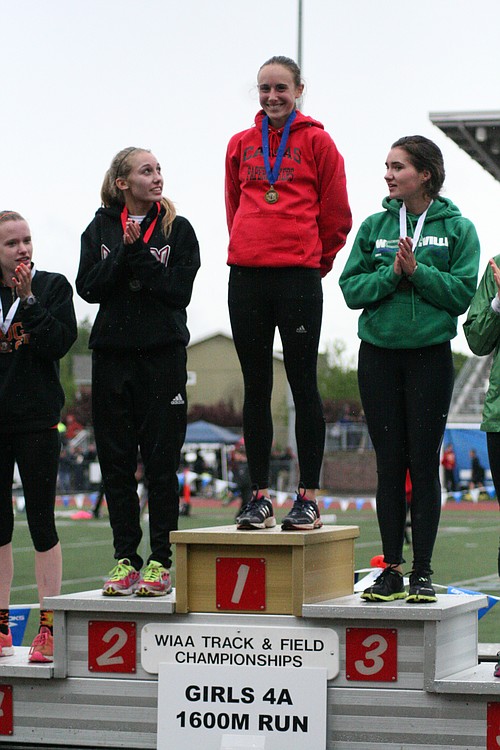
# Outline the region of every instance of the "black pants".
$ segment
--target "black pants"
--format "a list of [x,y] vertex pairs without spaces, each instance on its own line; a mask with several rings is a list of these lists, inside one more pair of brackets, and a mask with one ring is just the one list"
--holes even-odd
[[269,472],[273,433],[271,398],[273,379],[273,344],[277,326],[282,340],[285,369],[296,409],[296,434],[300,480],[307,488],[318,488],[325,440],[325,426],[321,401],[317,385],[317,357],[322,317],[322,288],[319,270],[300,268],[257,268],[231,267],[229,284],[229,308],[233,337],[243,374],[245,391],[243,415],[245,444],[252,484],[264,488],[269,486]]
[[137,551],[142,537],[136,477],[137,456],[140,449],[149,490],[149,520],[151,553],[147,561],[154,560],[168,568],[172,565],[169,532],[177,529],[179,509],[179,492],[177,474],[181,449],[185,436],[187,408],[186,385],[186,354],[184,346],[176,345],[162,350],[142,352],[109,352],[93,351],[93,416],[96,444],[103,480],[113,534],[115,559],[128,558],[136,569],[141,569],[143,561]]
[[486,436],[487,438],[487,445],[489,462],[492,479],[499,504],[500,504],[500,433],[488,432]]
[[403,545],[406,514],[405,485],[406,469],[410,470],[412,485],[411,520],[413,540],[413,570],[429,572],[441,511],[441,490],[439,478],[440,450],[453,388],[454,376],[450,342],[418,349],[382,349],[362,341],[359,354],[358,378],[362,402],[371,438],[376,452],[378,477],[377,498],[377,514],[382,541],[385,563],[398,564],[403,562]]
[[[491,474],[498,502],[500,506],[500,433],[487,432],[487,445],[489,462]],[[500,540],[499,540],[498,563],[498,573],[500,577]]]
[[58,429],[53,428],[30,433],[22,433],[0,434],[0,546],[10,543],[12,539],[14,524],[12,497],[12,491],[14,464],[17,463],[23,488],[28,525],[35,549],[39,552],[45,552],[53,548],[59,541],[55,525],[54,512],[60,445]]

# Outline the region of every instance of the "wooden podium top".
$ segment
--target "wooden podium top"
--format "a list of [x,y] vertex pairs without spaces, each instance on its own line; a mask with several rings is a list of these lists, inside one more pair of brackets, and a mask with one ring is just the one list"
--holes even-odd
[[258,530],[237,530],[234,524],[233,525],[202,528],[170,532],[170,542],[180,544],[228,545],[259,546],[265,545],[272,546],[306,546],[347,539],[353,539],[359,537],[359,526],[324,526],[318,529],[305,531],[282,531],[279,525],[273,528]]

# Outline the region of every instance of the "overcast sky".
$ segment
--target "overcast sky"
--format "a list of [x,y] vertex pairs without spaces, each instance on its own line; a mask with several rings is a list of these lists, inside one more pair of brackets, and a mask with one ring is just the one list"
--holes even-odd
[[[101,181],[114,153],[128,145],[150,148],[163,166],[166,193],[195,227],[203,259],[188,314],[193,341],[220,331],[230,333],[227,309],[226,230],[223,191],[225,148],[231,135],[250,126],[258,107],[256,76],[261,63],[276,53],[297,58],[297,0],[48,0],[0,0],[1,20],[0,208],[18,210],[29,220],[34,242],[34,261],[39,268],[63,272],[73,284],[79,263],[80,236],[98,208]],[[419,133],[433,139],[443,151],[447,175],[444,192],[476,226],[482,244],[481,274],[489,257],[500,252],[496,231],[500,206],[500,185],[431,123],[428,112],[500,110],[498,30],[500,26],[499,0],[400,0],[303,0],[303,47],[302,72],[307,86],[302,110],[323,122],[345,159],[349,194],[354,220],[353,231],[324,283],[325,306],[322,347],[342,339],[351,358],[358,351],[357,312],[347,310],[337,283],[357,229],[366,216],[379,210],[385,193],[384,164],[391,142],[404,135]],[[78,319],[95,316],[96,308],[74,296]],[[453,349],[469,353],[461,329]]]

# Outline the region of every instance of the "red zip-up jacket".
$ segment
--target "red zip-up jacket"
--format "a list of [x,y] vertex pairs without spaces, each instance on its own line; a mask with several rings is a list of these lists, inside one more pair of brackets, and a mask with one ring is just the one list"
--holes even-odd
[[[321,123],[299,112],[292,124],[279,174],[274,186],[280,196],[275,204],[268,204],[264,197],[269,185],[266,174],[262,149],[262,121],[265,113],[261,111],[256,115],[254,127],[232,136],[227,148],[225,193],[227,222],[230,235],[228,257],[228,264],[255,267],[293,267],[320,268],[323,277],[331,270],[335,256],[344,245],[352,224],[351,212],[349,207],[343,158]],[[269,127],[271,166],[273,168],[282,132]]]

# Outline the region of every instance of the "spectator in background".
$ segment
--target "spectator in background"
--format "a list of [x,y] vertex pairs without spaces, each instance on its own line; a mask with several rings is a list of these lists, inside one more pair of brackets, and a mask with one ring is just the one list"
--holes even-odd
[[83,425],[77,421],[73,414],[68,413],[66,417],[66,426],[65,437],[67,441],[71,440],[83,429]]
[[445,483],[446,489],[450,492],[455,491],[456,487],[455,477],[456,461],[455,453],[451,444],[448,444],[444,449],[441,461],[441,465],[443,466],[445,477]]
[[59,461],[58,479],[59,491],[62,494],[66,495],[71,493],[72,489],[72,483],[73,463],[71,450],[68,446],[63,445],[60,452]]
[[75,492],[80,493],[86,489],[86,481],[85,474],[86,464],[82,447],[79,445],[74,448],[73,453],[72,472],[73,470],[73,488]]
[[195,485],[195,490],[197,495],[201,495],[203,486],[203,480],[201,475],[205,473],[207,468],[206,463],[200,451],[201,450],[197,450],[195,459],[193,463],[192,470],[197,476],[194,483]]
[[471,449],[469,453],[470,458],[471,462],[471,480],[469,485],[471,489],[476,488],[484,488],[485,470],[482,465],[475,449]]

